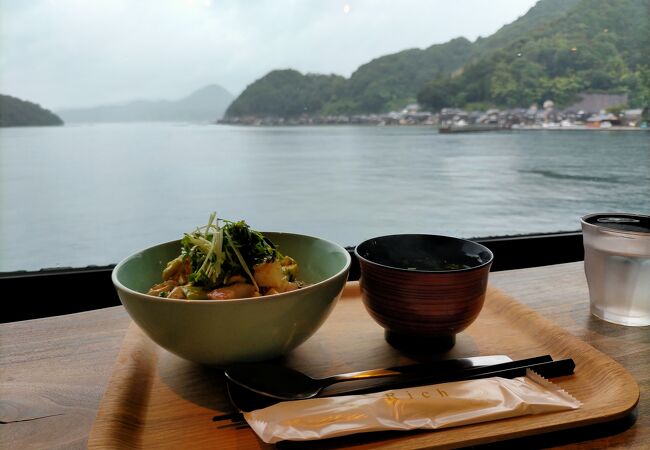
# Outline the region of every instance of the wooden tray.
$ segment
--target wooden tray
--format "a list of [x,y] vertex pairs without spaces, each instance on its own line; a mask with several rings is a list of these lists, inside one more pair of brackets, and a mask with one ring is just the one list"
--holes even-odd
[[[639,388],[634,378],[615,361],[561,329],[532,310],[490,286],[485,305],[477,321],[457,337],[457,345],[445,356],[452,357],[494,354],[506,354],[515,359],[550,353],[556,359],[570,356],[576,363],[575,375],[553,380],[584,403],[579,410],[521,417],[434,431],[370,433],[306,443],[283,443],[288,448],[364,448],[413,449],[439,447],[451,448],[492,442],[610,421],[623,417],[633,410],[639,400]],[[213,421],[213,417],[233,412],[227,398],[224,377],[219,371],[185,361],[160,348],[146,337],[134,323],[130,325],[89,437],[89,448],[191,448],[248,449],[274,448],[260,441],[250,428],[225,421]],[[390,346],[384,341],[383,330],[367,314],[360,299],[358,282],[351,282],[323,327],[305,343],[285,358],[284,363],[314,376],[324,376],[336,373],[404,364],[414,361]]]

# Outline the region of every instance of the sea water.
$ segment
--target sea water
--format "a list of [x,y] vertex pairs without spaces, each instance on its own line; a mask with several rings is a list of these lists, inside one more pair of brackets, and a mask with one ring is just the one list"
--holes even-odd
[[[204,124],[145,123],[68,125],[61,127],[0,128],[0,272],[114,264],[142,248],[175,239],[205,223],[213,210],[222,218],[234,220],[245,219],[253,229],[311,234],[349,247],[375,236],[406,233],[423,233],[469,238],[578,230],[580,217],[590,212],[615,210],[650,214],[650,151],[647,132],[585,131],[517,131],[441,134],[433,127],[370,127],[366,126],[244,127]],[[522,256],[535,262],[535,254]]]

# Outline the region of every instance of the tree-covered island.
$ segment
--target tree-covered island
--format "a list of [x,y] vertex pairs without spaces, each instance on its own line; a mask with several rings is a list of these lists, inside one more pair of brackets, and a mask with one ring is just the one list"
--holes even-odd
[[37,104],[10,96],[0,94],[0,127],[40,126],[58,126],[64,124],[60,117]]

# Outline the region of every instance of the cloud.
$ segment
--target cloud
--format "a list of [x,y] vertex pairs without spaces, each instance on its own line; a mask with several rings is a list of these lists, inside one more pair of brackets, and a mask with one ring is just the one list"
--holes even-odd
[[236,94],[272,69],[292,67],[303,72],[334,73],[348,76],[360,65],[382,55],[414,47],[423,48],[461,35],[472,39],[489,34],[523,14],[534,4],[534,0],[459,0],[452,2],[440,0],[418,1],[358,0],[338,1],[259,0],[243,2],[234,0],[30,0],[20,1],[0,0],[0,92],[37,102],[50,109],[122,102],[140,98],[179,98],[208,84],[217,83]]

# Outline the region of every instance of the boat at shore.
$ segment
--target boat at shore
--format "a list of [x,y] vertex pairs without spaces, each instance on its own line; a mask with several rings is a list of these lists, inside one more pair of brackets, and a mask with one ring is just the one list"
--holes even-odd
[[458,133],[477,132],[494,131],[507,130],[508,128],[500,125],[494,124],[469,124],[465,125],[457,124],[451,124],[447,125],[441,125],[438,129],[439,133]]

